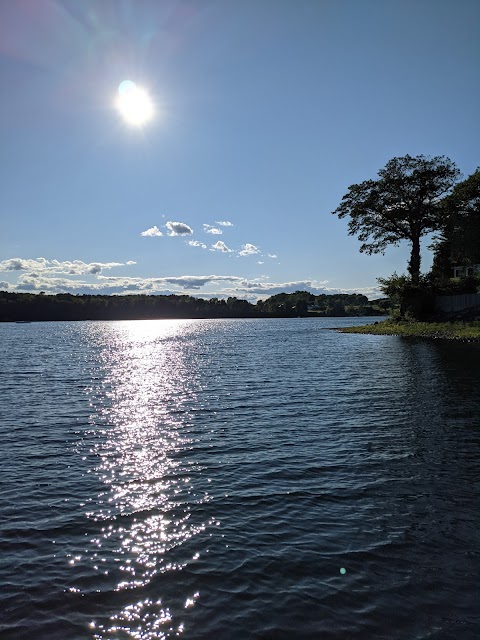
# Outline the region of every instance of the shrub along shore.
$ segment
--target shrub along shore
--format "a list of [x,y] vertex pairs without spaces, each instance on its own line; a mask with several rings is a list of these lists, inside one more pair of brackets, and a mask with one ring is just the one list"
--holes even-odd
[[382,322],[367,325],[336,329],[343,333],[354,333],[380,335],[386,335],[429,338],[456,340],[472,342],[480,342],[480,321],[462,322],[408,322],[388,319]]

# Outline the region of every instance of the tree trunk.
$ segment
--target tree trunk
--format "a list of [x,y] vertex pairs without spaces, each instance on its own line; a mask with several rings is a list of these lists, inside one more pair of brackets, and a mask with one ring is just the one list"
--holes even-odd
[[416,235],[412,237],[412,243],[411,252],[408,270],[412,279],[412,283],[416,285],[419,283],[421,258],[420,253],[420,235]]

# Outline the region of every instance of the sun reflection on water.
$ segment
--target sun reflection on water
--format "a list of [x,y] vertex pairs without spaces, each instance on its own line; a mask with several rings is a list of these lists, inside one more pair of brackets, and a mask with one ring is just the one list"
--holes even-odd
[[[192,477],[198,478],[201,470],[187,458],[195,442],[190,429],[189,412],[195,404],[198,381],[196,374],[196,351],[189,348],[189,336],[195,328],[190,320],[171,321],[135,321],[88,325],[89,337],[100,346],[99,376],[89,391],[93,405],[91,440],[98,463],[94,470],[105,487],[87,513],[88,518],[101,525],[86,554],[95,571],[105,576],[104,591],[132,592],[134,602],[130,601],[118,612],[110,616],[109,621],[93,621],[93,637],[98,640],[121,637],[145,639],[162,638],[182,633],[184,625],[161,598],[152,598],[151,593],[162,594],[162,575],[177,573],[199,557],[193,539],[207,528],[209,521],[193,521],[191,507],[210,500],[207,492],[200,493],[194,489]],[[173,605],[177,609],[193,606],[200,595],[183,593]],[[175,562],[170,552],[175,548]]]

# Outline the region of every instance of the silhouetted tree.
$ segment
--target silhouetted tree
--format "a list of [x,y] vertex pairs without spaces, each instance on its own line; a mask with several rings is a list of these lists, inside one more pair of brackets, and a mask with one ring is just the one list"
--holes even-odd
[[333,213],[342,218],[349,217],[349,235],[357,235],[362,244],[359,250],[368,254],[383,253],[389,245],[398,245],[403,239],[411,243],[411,253],[408,268],[413,284],[418,284],[420,273],[420,241],[423,236],[442,227],[444,212],[441,201],[451,190],[460,176],[460,172],[449,158],[442,156],[429,158],[422,155],[414,157],[407,155],[389,161],[384,168],[379,171],[377,180],[368,180],[358,184],[351,185],[338,208]]

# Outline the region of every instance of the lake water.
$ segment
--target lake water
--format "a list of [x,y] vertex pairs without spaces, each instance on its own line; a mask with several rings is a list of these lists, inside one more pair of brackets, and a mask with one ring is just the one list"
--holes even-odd
[[327,327],[363,323],[363,318],[333,319],[207,320],[0,324],[0,481],[0,637],[4,640],[148,640],[169,638],[231,640],[354,640],[472,640],[479,637],[479,575],[480,345],[336,333]]

